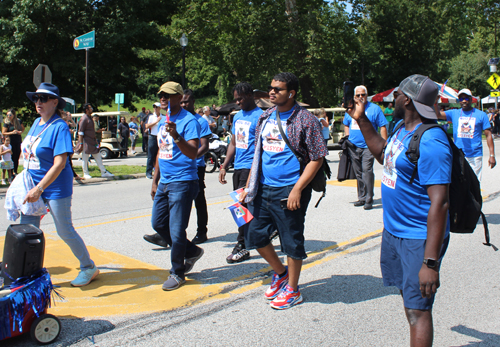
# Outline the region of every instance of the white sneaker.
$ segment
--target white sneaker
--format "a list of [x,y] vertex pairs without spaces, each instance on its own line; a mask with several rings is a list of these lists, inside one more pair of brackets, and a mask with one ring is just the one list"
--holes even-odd
[[2,178],[1,183],[2,185],[6,185],[7,184],[5,180],[3,179]]
[[86,179],[91,179],[92,177],[92,176],[85,174],[84,174],[83,178]]
[[134,154],[138,153],[135,151],[130,152],[133,154]]
[[101,174],[101,177],[106,178],[110,178],[115,177],[114,175],[106,170],[105,172]]
[[80,271],[78,275],[71,283],[72,286],[77,287],[85,286],[87,285],[99,275],[99,270],[94,264],[94,267],[90,269]]

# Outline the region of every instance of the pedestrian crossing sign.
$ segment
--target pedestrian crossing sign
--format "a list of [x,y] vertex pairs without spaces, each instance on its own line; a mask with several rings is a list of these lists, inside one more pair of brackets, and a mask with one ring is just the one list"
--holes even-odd
[[498,88],[500,85],[500,77],[498,74],[494,73],[488,78],[487,83],[494,89],[498,89]]

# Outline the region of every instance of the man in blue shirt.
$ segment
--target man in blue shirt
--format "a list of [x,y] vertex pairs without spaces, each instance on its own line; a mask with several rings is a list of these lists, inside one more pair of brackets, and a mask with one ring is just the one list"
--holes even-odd
[[[245,244],[248,249],[256,249],[275,271],[271,284],[264,294],[265,298],[271,301],[270,306],[275,309],[287,309],[303,301],[298,284],[303,260],[307,257],[304,244],[304,230],[305,216],[312,190],[309,184],[322,166],[324,158],[328,153],[317,118],[304,108],[297,104],[296,99],[299,86],[299,79],[289,71],[275,75],[268,89],[271,102],[276,106],[265,111],[258,120],[255,135],[256,140],[254,157],[246,188],[240,196],[240,200],[249,203],[249,209],[254,217],[245,233]],[[287,255],[287,268],[280,260],[270,239],[274,230],[278,230],[282,252]],[[280,125],[291,146],[303,160],[302,166],[297,158],[285,141],[279,129]]]
[[197,164],[199,188],[199,192],[195,199],[195,206],[197,213],[197,233],[192,242],[195,244],[200,244],[207,241],[207,235],[208,215],[207,204],[205,194],[205,162],[204,157],[209,148],[209,139],[212,135],[208,122],[194,111],[194,104],[195,100],[193,91],[190,89],[185,89],[181,102],[181,107],[194,115],[200,125],[200,144],[197,155]]
[[197,196],[199,189],[196,160],[199,147],[200,125],[194,116],[180,106],[183,93],[182,87],[176,82],[166,82],[161,87],[158,93],[162,110],[167,110],[167,116],[159,122],[157,135],[158,149],[151,193],[154,201],[152,215],[152,227],[158,233],[171,245],[171,260],[172,266],[169,277],[162,286],[162,290],[175,290],[186,282],[185,276],[193,267],[195,262],[203,255],[204,251],[187,239],[186,230],[189,220],[193,200]]
[[[354,206],[364,206],[365,211],[373,208],[374,184],[374,174],[373,170],[374,158],[370,152],[356,120],[352,119],[350,115],[346,112],[343,123],[345,126],[345,134],[349,136],[349,140],[348,149],[353,167],[357,180],[357,185],[358,201],[354,203]],[[365,86],[357,86],[355,89],[355,96],[364,102],[365,108],[365,114],[377,132],[380,126],[380,134],[385,140],[387,137],[387,121],[380,107],[372,103],[367,101],[367,90]]]
[[454,141],[458,148],[462,149],[467,160],[473,169],[480,181],[482,177],[482,158],[483,154],[482,147],[482,134],[484,130],[490,155],[488,163],[491,168],[495,167],[496,163],[495,157],[494,144],[492,136],[491,127],[488,116],[483,112],[472,107],[472,92],[468,89],[461,89],[458,94],[461,109],[457,109],[440,112],[440,118],[453,122],[453,131]]
[[432,128],[423,133],[420,143],[420,155],[417,165],[417,172],[414,181],[410,183],[415,166],[405,155],[413,133],[424,122],[434,122],[438,117],[438,111],[433,108],[438,95],[438,86],[426,76],[414,75],[407,78],[400,83],[398,91],[394,93],[395,105],[394,115],[403,119],[404,125],[387,141],[377,133],[364,111],[364,103],[359,97],[355,98],[355,109],[352,116],[358,123],[369,149],[379,163],[383,163],[382,196],[384,228],[381,249],[381,270],[385,286],[397,286],[403,297],[405,311],[410,327],[410,346],[431,346],[433,338],[432,307],[437,289],[440,285],[439,276],[440,265],[449,241],[449,187],[453,154],[446,134],[442,129]]
[[[226,169],[234,159],[233,189],[236,190],[246,186],[255,151],[255,130],[259,117],[263,112],[255,103],[253,89],[251,85],[247,82],[243,82],[233,86],[233,94],[235,102],[241,109],[233,118],[232,137],[227,152],[225,162],[220,166],[219,181],[222,185],[228,183],[225,179]],[[248,224],[238,228],[237,242],[232,252],[226,259],[229,264],[241,262],[250,258],[250,254],[245,245],[244,234]]]

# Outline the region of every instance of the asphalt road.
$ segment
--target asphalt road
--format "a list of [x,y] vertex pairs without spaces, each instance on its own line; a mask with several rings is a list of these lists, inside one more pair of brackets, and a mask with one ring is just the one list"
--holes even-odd
[[[96,281],[84,288],[70,288],[68,282],[76,272],[78,264],[55,234],[52,218],[48,216],[41,221],[47,240],[45,265],[67,299],[49,310],[61,318],[63,329],[54,346],[232,346],[303,345],[326,346],[409,346],[409,333],[401,299],[396,289],[383,286],[379,267],[380,233],[382,226],[382,212],[379,186],[375,190],[375,208],[369,212],[351,205],[356,199],[356,184],[331,182],[326,196],[316,210],[313,205],[320,196],[313,194],[306,219],[306,247],[309,255],[299,281],[305,303],[285,311],[272,311],[263,297],[271,272],[263,259],[254,251],[249,261],[229,266],[224,260],[234,246],[237,230],[228,210],[230,185],[223,186],[218,183],[217,173],[206,176],[206,193],[209,211],[209,242],[202,244],[205,254],[196,265],[185,286],[173,292],[163,292],[160,285],[168,276],[170,250],[153,246],[142,240],[143,233],[152,233],[150,218],[152,203],[149,193],[151,181],[144,178],[75,186],[73,198],[73,220],[102,273]],[[482,225],[471,235],[453,235],[441,269],[441,284],[434,307],[435,346],[500,346],[500,318],[499,251],[483,245]],[[484,168],[482,186],[485,202],[483,208],[489,222],[492,243],[500,247],[500,226],[498,169]],[[1,342],[2,346],[34,346],[28,335]],[[187,233],[191,239],[196,233],[196,213],[194,209]],[[338,151],[331,151],[329,157],[332,170],[336,175],[338,160]],[[0,245],[9,222],[2,218],[0,228]],[[145,161],[145,157],[123,159],[130,165]],[[375,164],[376,180],[381,178],[381,165]]]

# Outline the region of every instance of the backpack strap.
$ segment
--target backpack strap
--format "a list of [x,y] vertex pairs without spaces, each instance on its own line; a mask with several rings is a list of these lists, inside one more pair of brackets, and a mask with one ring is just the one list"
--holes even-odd
[[412,184],[416,175],[418,168],[417,169],[418,164],[418,160],[420,156],[420,149],[419,151],[420,142],[424,132],[432,128],[438,127],[444,130],[439,124],[433,123],[424,123],[417,128],[410,141],[408,149],[406,152],[406,155],[410,162],[414,164],[415,166],[411,177],[409,183]]
[[279,130],[282,137],[287,146],[288,146],[299,162],[301,167],[301,171],[302,171],[302,167],[304,163],[304,159],[303,158],[291,145],[283,129],[281,124],[281,120],[278,109],[276,107],[276,118]]

